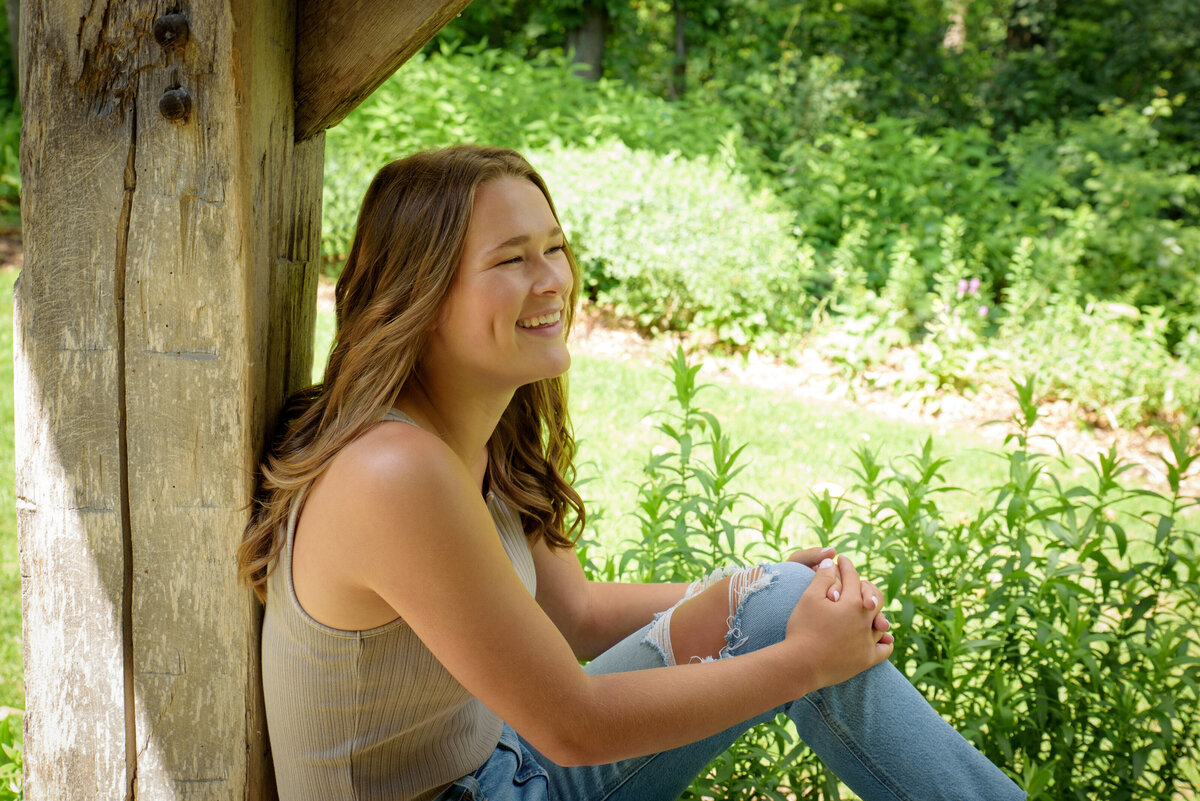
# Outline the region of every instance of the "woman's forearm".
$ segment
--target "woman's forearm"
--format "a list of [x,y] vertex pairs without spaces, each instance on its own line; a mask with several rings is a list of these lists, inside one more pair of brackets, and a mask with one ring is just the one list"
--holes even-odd
[[557,704],[558,736],[540,750],[560,764],[598,764],[678,747],[718,732],[804,694],[816,686],[802,660],[796,659],[794,650],[780,644],[732,659],[586,677],[585,702]]
[[688,585],[684,583],[654,583],[642,584],[589,582],[587,611],[574,642],[577,654],[584,659],[593,658],[651,621],[655,613],[665,610],[681,599]]

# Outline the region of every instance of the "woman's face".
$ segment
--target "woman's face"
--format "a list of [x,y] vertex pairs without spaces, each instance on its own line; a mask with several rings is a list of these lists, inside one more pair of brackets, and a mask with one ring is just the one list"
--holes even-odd
[[526,179],[506,176],[478,187],[464,246],[453,285],[429,341],[424,361],[429,368],[461,370],[461,378],[510,390],[534,381],[564,373],[571,363],[565,340],[565,323],[573,275],[564,250],[564,236],[539,187]]

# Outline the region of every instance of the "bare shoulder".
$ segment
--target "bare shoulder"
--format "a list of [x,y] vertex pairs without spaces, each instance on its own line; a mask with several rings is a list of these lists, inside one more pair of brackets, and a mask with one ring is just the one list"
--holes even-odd
[[399,422],[384,422],[375,426],[342,450],[332,461],[322,478],[322,483],[337,490],[339,496],[359,502],[384,501],[401,497],[422,498],[431,490],[451,491],[461,488],[467,476],[464,466],[450,448],[436,435],[410,424]]
[[446,508],[462,508],[481,503],[459,458],[435,435],[406,423],[381,423],[344,448],[312,485],[296,529],[293,559],[293,577],[296,595],[309,615],[323,623],[339,629],[367,629],[387,622],[403,611],[382,597],[381,584],[411,582],[406,570],[416,565],[410,555],[427,550],[428,544],[438,540]]

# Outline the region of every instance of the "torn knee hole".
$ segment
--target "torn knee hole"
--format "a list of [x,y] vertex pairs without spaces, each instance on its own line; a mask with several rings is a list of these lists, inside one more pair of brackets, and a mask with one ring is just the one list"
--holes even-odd
[[747,640],[742,634],[740,612],[749,595],[769,585],[774,576],[762,567],[720,569],[691,584],[679,603],[657,616],[644,640],[659,651],[667,665],[676,665],[676,654],[686,655],[685,661],[709,661],[727,656]]

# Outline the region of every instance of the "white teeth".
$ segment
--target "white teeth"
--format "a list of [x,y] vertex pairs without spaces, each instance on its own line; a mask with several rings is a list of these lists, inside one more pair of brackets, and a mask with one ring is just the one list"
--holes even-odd
[[561,312],[556,311],[550,314],[544,315],[539,317],[518,321],[517,325],[521,327],[530,328],[551,324],[557,322],[561,317]]

